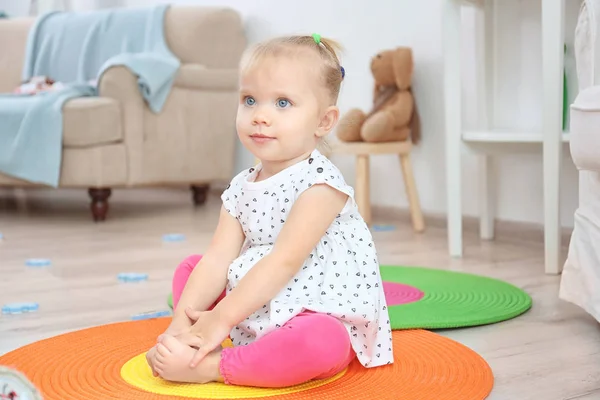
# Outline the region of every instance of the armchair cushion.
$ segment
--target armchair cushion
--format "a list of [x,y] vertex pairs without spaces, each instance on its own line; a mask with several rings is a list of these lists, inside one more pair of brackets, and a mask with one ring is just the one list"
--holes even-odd
[[123,140],[123,134],[120,109],[118,101],[107,97],[86,97],[69,100],[63,107],[63,147],[84,147],[118,142]]

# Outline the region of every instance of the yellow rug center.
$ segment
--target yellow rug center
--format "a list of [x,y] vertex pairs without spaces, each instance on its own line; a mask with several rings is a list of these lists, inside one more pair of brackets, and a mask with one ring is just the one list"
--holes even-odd
[[190,398],[219,399],[259,398],[298,392],[322,386],[341,378],[347,372],[345,370],[330,378],[322,380],[308,382],[300,385],[278,389],[249,387],[228,385],[221,383],[196,384],[176,383],[166,381],[159,377],[154,377],[145,357],[146,353],[143,353],[134,357],[125,363],[121,369],[121,377],[129,384],[142,390],[153,393],[165,395],[186,397]]

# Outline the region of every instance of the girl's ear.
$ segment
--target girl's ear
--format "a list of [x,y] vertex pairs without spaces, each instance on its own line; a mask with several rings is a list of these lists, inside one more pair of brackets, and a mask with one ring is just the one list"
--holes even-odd
[[334,128],[338,121],[340,112],[338,106],[329,106],[326,110],[317,128],[316,133],[316,137],[324,137]]

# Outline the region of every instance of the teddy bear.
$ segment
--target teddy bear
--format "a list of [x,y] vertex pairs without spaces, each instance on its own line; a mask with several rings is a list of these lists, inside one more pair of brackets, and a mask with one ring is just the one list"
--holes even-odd
[[340,120],[335,135],[343,142],[380,142],[405,141],[409,138],[415,145],[420,139],[420,127],[417,109],[411,90],[413,69],[412,49],[408,47],[396,47],[398,48],[381,51],[372,58],[370,67],[374,80],[373,103],[372,109],[368,113],[356,108],[349,110]]

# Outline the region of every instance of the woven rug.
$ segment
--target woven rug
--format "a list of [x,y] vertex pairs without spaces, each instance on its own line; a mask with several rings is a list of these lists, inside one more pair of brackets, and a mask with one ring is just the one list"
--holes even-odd
[[529,310],[532,304],[531,297],[524,291],[506,282],[478,275],[418,267],[390,266],[380,266],[391,322],[393,329],[434,329],[467,327],[493,323],[511,319]]
[[169,324],[170,318],[157,319],[116,323],[72,332],[30,344],[0,357],[0,363],[22,372],[41,392],[45,400],[85,399],[90,400],[123,399],[137,400],[188,399],[247,399],[266,398],[276,400],[301,400],[316,399],[323,400],[346,399],[392,400],[411,399],[478,400],[487,398],[493,386],[493,377],[490,367],[479,355],[463,345],[437,334],[423,330],[393,331],[395,362],[389,366],[365,369],[356,360],[344,371],[327,381],[319,381],[281,390],[227,386],[219,383],[198,385],[168,383],[153,377],[147,365],[139,361]]

